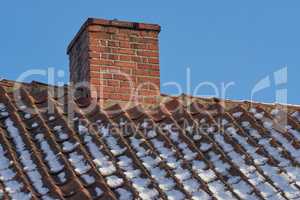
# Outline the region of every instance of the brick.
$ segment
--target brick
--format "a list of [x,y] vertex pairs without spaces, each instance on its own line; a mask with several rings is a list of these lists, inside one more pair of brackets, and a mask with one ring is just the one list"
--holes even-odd
[[151,24],[139,23],[138,25],[139,29],[142,29],[155,31],[159,32],[160,30],[160,26],[159,25]]
[[101,70],[102,72],[111,73],[119,73],[120,71],[120,67],[112,66],[101,66]]
[[156,104],[158,102],[157,98],[153,97],[148,97],[150,98],[145,98],[143,99],[143,103],[148,104]]
[[150,75],[150,72],[146,70],[142,69],[137,69],[136,71],[136,75],[146,76]]
[[103,79],[112,79],[113,77],[113,75],[111,74],[103,74],[101,75]]
[[112,34],[111,34],[104,32],[90,32],[89,35],[90,38],[94,38],[98,39],[102,38],[100,39],[105,39],[109,40],[107,39],[112,39]]
[[100,58],[100,53],[93,52],[89,52],[89,57],[92,58]]
[[146,44],[132,43],[131,46],[132,49],[147,49],[147,45]]
[[109,59],[109,55],[111,55],[106,53],[101,53],[100,58],[103,59]]
[[120,55],[119,58],[119,60],[126,61],[131,61],[131,56],[127,55]]
[[100,79],[100,73],[90,73],[90,77],[93,78]]
[[148,58],[146,57],[141,57],[142,61],[140,62],[144,63],[148,63]]
[[[132,95],[142,103],[150,104],[158,101],[156,96],[159,96],[160,72],[159,68],[158,35],[160,27],[146,24],[135,24],[137,29],[127,28],[134,25],[131,23],[122,23],[117,27],[113,27],[102,24],[109,21],[105,20],[103,22],[99,21],[96,25],[92,24],[84,31],[80,35],[68,52],[70,59],[70,63],[71,69],[70,74],[74,82],[86,79],[90,80],[90,85],[96,88],[92,90],[98,98],[103,102],[110,101],[117,102],[121,101],[124,102],[129,101]],[[131,94],[132,90],[136,90],[140,83],[144,86],[138,90],[136,94]]]
[[158,39],[156,38],[141,38],[141,41],[146,44],[152,44],[156,46],[158,45]]
[[129,81],[131,81],[127,79],[129,79],[129,77],[119,74],[114,74],[113,77],[114,80],[120,80],[125,81],[123,80],[127,81],[125,80]]
[[[88,41],[88,43],[93,44],[98,44],[99,42],[99,40],[95,38],[89,38]],[[83,42],[82,44],[84,44]]]
[[151,71],[153,70],[149,71],[149,75],[151,76],[158,77],[160,76],[160,72],[158,71]]
[[136,51],[132,49],[125,49],[115,48],[110,52],[115,53],[121,54],[132,55],[136,55]]
[[91,84],[96,85],[100,84],[100,79],[96,78],[91,78]]
[[101,56],[102,59],[113,60],[119,60],[120,59],[119,55],[113,54],[102,53]]
[[119,47],[124,48],[130,48],[131,46],[129,42],[127,41],[120,41],[119,43]]
[[115,87],[109,86],[103,86],[102,89],[103,93],[104,92],[110,93],[115,91]]
[[155,65],[145,64],[137,64],[137,68],[140,69],[148,69],[155,70],[159,70],[159,65]]
[[131,60],[138,63],[142,63],[143,62],[143,58],[138,56],[133,56],[132,55]]
[[118,80],[108,80],[107,83],[108,86],[119,86],[120,84]]
[[132,91],[132,89],[123,87],[124,88],[119,87],[115,87],[114,90],[114,92],[122,94],[123,93],[130,94]]
[[111,60],[96,59],[91,59],[90,62],[90,64],[95,65],[110,65],[108,66],[114,65],[114,62]]
[[120,100],[126,101],[130,100],[130,95],[126,94],[120,94]]
[[127,88],[131,87],[131,85],[129,81],[121,81],[120,83],[120,87],[123,88]]
[[96,32],[104,30],[103,29],[103,27],[96,25],[90,25],[88,28],[89,31],[92,32]]
[[114,63],[115,65],[116,66],[128,68],[135,68],[136,67],[136,63],[130,62],[115,61]]
[[148,58],[148,63],[155,64],[159,64],[159,59],[157,58]]
[[107,44],[108,46],[113,47],[119,47],[120,45],[121,44],[117,41],[108,41]]
[[89,45],[89,50],[92,51],[100,53],[104,53],[102,52],[107,53],[111,53],[112,51],[113,50],[109,47],[103,47],[92,45],[90,47]]
[[98,44],[100,44],[100,46],[104,46],[104,47],[108,46],[108,44],[107,40],[102,40],[98,41]]
[[105,31],[108,33],[112,33],[115,34],[119,32],[119,29],[115,27],[106,27]]
[[138,93],[139,95],[144,96],[152,96],[159,95],[159,92],[154,90],[139,90]]
[[159,53],[155,51],[143,51],[139,50],[138,52],[137,50],[137,54],[138,56],[153,57],[158,57],[159,55]]
[[135,36],[130,36],[129,39],[129,41],[135,43],[139,43],[140,42],[140,38]]
[[147,48],[146,49],[150,50],[154,50],[158,51],[159,49],[158,44],[147,44]]
[[119,72],[121,73],[125,73],[125,74],[129,75],[133,74],[133,69],[131,68],[120,68]]
[[101,70],[101,68],[102,67],[98,66],[93,65],[93,67],[91,64],[90,69],[90,71],[93,72],[97,72]]
[[112,35],[111,39],[113,40],[122,41],[129,41],[129,36],[126,34],[114,34],[116,35]]
[[142,31],[138,34],[142,37],[155,38],[159,37],[158,36],[158,32],[156,31]]
[[158,85],[159,85],[160,81],[158,78],[154,77],[155,78],[151,77],[138,77],[138,83],[152,83]]

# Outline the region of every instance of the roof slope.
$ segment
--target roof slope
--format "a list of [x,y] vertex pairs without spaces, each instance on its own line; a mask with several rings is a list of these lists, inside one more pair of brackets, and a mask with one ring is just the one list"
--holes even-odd
[[21,87],[18,96],[0,85],[0,187],[2,199],[110,199],[202,199],[300,199],[300,109],[296,107],[289,107],[285,110],[277,106],[257,104],[230,102],[224,107],[224,102],[186,97],[171,98],[156,109],[144,109],[142,105],[123,110],[118,104],[102,110],[96,103],[92,108],[92,99],[69,100],[66,92],[55,92],[51,96],[49,92],[33,87]]

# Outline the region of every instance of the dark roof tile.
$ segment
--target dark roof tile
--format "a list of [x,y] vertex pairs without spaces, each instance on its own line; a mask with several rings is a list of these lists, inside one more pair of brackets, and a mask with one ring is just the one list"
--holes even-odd
[[187,96],[173,97],[152,110],[141,105],[125,109],[117,104],[104,109],[88,98],[68,99],[68,94],[64,94],[62,98],[58,98],[55,92],[47,92],[47,87],[54,87],[36,83],[23,85],[18,96],[11,93],[19,90],[10,90],[14,82],[5,81],[0,84],[0,172],[0,190],[4,191],[2,200],[18,196],[23,198],[41,199],[49,197],[58,199],[205,199],[300,199],[300,120],[299,107],[295,106],[270,105],[248,102],[236,102],[225,100],[196,98]]

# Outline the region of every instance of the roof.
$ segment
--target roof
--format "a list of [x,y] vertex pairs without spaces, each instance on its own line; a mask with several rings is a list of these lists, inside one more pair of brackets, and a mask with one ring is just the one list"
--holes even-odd
[[203,200],[210,199],[300,199],[300,108],[296,106],[271,105],[247,102],[238,102],[213,99],[194,98],[189,96],[171,97],[155,108],[150,109],[140,105],[125,109],[117,104],[101,109],[98,104],[87,98],[69,99],[65,87],[57,87],[51,93],[47,90],[50,86],[34,83],[22,85],[20,89],[12,90],[7,81],[1,81],[0,86],[0,187],[2,199],[113,199],[199,199]]

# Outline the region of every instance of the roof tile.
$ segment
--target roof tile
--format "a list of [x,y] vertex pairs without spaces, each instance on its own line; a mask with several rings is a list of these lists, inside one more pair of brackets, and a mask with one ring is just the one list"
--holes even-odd
[[23,86],[15,97],[6,84],[0,86],[0,161],[0,194],[3,199],[13,198],[18,199],[127,199],[246,199],[300,199],[300,130],[299,109],[294,106],[281,107],[277,105],[253,104],[245,102],[229,102],[227,107],[226,101],[214,99],[209,100],[185,96],[173,98],[150,110],[142,105],[138,105],[125,110],[119,104],[103,109],[89,98],[68,99],[68,94],[59,95],[44,90],[48,86],[35,84]]

